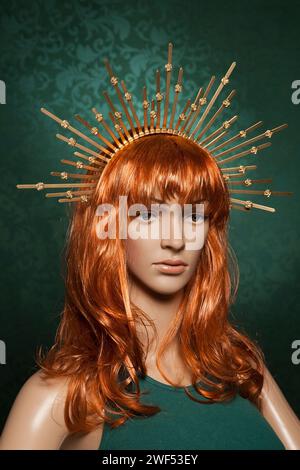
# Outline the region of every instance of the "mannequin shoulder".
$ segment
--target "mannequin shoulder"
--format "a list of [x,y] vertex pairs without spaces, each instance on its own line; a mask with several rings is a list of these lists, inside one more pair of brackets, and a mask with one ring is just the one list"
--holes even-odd
[[64,420],[64,407],[67,393],[68,383],[66,378],[43,379],[40,369],[30,377],[24,384],[20,390],[14,402],[7,419],[0,440],[0,449],[59,449],[61,444],[69,433]]
[[267,421],[281,440],[287,450],[300,450],[300,421],[298,417],[291,407],[282,391],[266,366],[264,367],[264,382],[260,397],[261,401],[261,410],[262,414]]

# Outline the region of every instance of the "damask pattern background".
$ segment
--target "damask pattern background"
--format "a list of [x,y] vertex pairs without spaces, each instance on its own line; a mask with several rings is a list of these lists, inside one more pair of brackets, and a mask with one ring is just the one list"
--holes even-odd
[[54,182],[49,171],[64,171],[59,159],[71,157],[72,149],[54,138],[60,127],[39,111],[42,106],[74,124],[73,114],[77,113],[92,121],[91,108],[96,105],[106,116],[109,110],[101,92],[108,90],[112,98],[116,98],[103,64],[103,58],[108,57],[117,76],[124,79],[135,100],[142,100],[142,87],[146,83],[150,97],[155,94],[154,72],[166,64],[167,44],[173,42],[174,84],[179,65],[184,67],[182,105],[187,97],[194,97],[201,84],[206,85],[213,74],[220,79],[233,61],[238,61],[227,90],[236,89],[237,93],[226,116],[240,115],[236,129],[242,129],[259,120],[264,120],[264,130],[288,122],[289,128],[272,137],[272,146],[255,156],[249,156],[243,162],[258,164],[258,171],[250,175],[274,179],[270,189],[294,191],[293,197],[281,197],[264,200],[259,196],[253,200],[277,208],[274,214],[254,209],[247,213],[233,211],[230,224],[230,240],[239,262],[240,284],[237,301],[232,310],[232,319],[263,347],[268,366],[294,410],[300,417],[300,404],[298,398],[300,366],[292,363],[292,341],[300,339],[299,260],[300,227],[299,200],[299,136],[300,106],[291,102],[291,83],[300,78],[298,25],[300,14],[300,5],[298,1],[258,0],[246,1],[154,0],[150,2],[110,0],[68,1],[49,0],[45,1],[2,0],[0,22],[1,53],[0,58],[0,79],[6,83],[6,104],[0,106],[1,186],[1,310],[0,337],[7,345],[7,364],[0,366],[0,428],[21,385],[34,371],[34,356],[38,345],[51,346],[64,301],[64,289],[62,277],[64,244],[67,226],[67,206],[44,198],[44,193],[16,190],[16,183]]

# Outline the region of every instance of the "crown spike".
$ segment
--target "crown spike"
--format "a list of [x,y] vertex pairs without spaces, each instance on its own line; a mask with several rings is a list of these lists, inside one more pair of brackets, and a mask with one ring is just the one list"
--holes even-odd
[[160,71],[158,68],[156,71],[156,94],[157,110],[156,129],[156,130],[160,129],[160,125],[161,107],[161,101],[163,100],[163,96],[160,90]]
[[[132,113],[136,122],[139,134],[140,136],[142,133],[142,127],[137,115],[136,111],[133,105],[132,98],[131,94],[129,93],[127,89],[124,81],[122,79],[121,83],[125,96],[125,98],[128,102]],[[133,136],[136,137],[137,137],[136,132],[134,132]]]
[[154,121],[156,117],[155,106],[154,98],[153,100],[152,98],[151,104],[150,121],[150,133],[154,133]]
[[[272,131],[265,131],[268,132],[272,132],[273,134],[278,132],[288,127],[288,124],[286,123],[283,124],[278,126],[272,129]],[[268,137],[272,137],[270,136],[272,135],[268,136]]]
[[94,190],[90,190],[88,191],[68,191],[64,192],[48,193],[45,194],[45,197],[49,198],[54,197],[60,197],[65,196],[70,199],[74,197],[75,194],[75,196],[80,195],[84,195],[91,194],[95,191]]
[[76,202],[87,203],[89,200],[89,196],[87,195],[83,195],[79,197],[69,198],[58,199],[59,204],[60,203],[71,202]]
[[32,184],[18,184],[15,186],[19,189],[35,189],[39,191],[43,190],[44,189],[65,188],[74,188],[72,187],[81,188],[85,188],[94,187],[98,184],[96,183],[63,183],[65,184],[59,183],[48,183],[38,182],[40,183]]
[[[127,145],[127,141],[121,129],[122,129],[121,125],[118,123],[117,122],[117,118],[113,113],[109,112],[109,116],[113,124],[115,129],[118,133],[123,143],[123,147],[125,145]],[[120,118],[118,118],[118,119],[120,123]]]
[[94,172],[99,173],[99,168],[96,168],[91,166],[85,165],[80,161],[74,162],[69,160],[63,159],[61,159],[61,163],[76,167],[76,168],[81,169],[83,169]]
[[247,170],[255,170],[257,169],[257,165],[249,165],[243,166],[245,165],[238,165],[240,166],[232,167],[220,168],[223,173],[229,171],[233,171],[237,170],[239,171],[238,176],[240,176],[240,174],[244,174]]
[[144,131],[147,135],[149,133],[148,124],[148,114],[149,102],[147,99],[147,90],[145,85],[143,88],[143,100],[144,118]]
[[178,131],[178,129],[181,123],[186,120],[186,112],[189,106],[190,106],[191,101],[192,100],[188,99],[184,108],[182,112],[179,116],[178,119],[175,129],[175,131]]
[[232,90],[228,96],[222,103],[222,104],[206,125],[202,130],[198,136],[198,140],[199,139],[204,135],[205,135],[212,125],[217,118],[222,112],[223,110],[231,105],[231,101],[234,96],[235,96],[236,92],[236,90]]
[[75,153],[74,151],[74,155],[87,161],[93,164],[93,165],[100,166],[105,166],[105,163],[102,161],[97,161],[95,157],[88,156],[76,151]]
[[[201,87],[195,100],[191,105],[189,113],[186,121],[182,127],[182,132],[183,132],[187,135],[189,135],[189,133],[197,117],[200,112],[204,102],[205,102],[205,98],[201,97],[203,89],[202,87]],[[185,131],[186,126],[187,130]]]
[[282,191],[274,191],[269,189],[261,190],[255,190],[235,189],[229,189],[229,192],[235,194],[248,194],[263,195],[268,198],[272,195],[289,196],[293,194],[292,192]]
[[[223,177],[225,181],[231,184],[235,183],[234,182],[233,179],[235,178],[239,178],[241,177],[241,173],[244,174],[248,172],[246,171],[257,169],[257,166],[246,166],[243,171],[239,170],[238,169],[238,173],[223,173]],[[221,171],[223,170],[220,167]]]
[[123,148],[123,146],[112,131],[108,124],[106,122],[104,118],[103,119],[103,114],[99,113],[95,107],[93,108],[92,109],[92,113],[93,112],[97,121],[102,124],[105,129],[112,138],[117,145],[119,149]]
[[[224,130],[221,134],[217,135],[214,139],[209,142],[212,144],[213,144],[217,142],[225,136],[228,132],[227,128],[226,130]],[[204,145],[203,148],[206,148]]]
[[73,174],[65,172],[50,172],[50,175],[53,176],[59,176],[61,179],[66,180],[70,178],[73,179],[84,179],[86,180],[93,179],[97,178],[97,175],[93,175],[81,174],[77,173]]
[[172,67],[172,51],[173,47],[172,43],[169,43],[168,48],[168,61],[166,65],[165,63],[166,77],[166,91],[164,107],[163,128],[164,129],[168,128],[167,127],[167,120],[168,114],[169,100],[170,86]]
[[[222,125],[217,129],[200,142],[199,145],[203,146],[207,141],[210,145],[210,143],[215,142],[222,138],[225,134],[226,135],[229,129],[233,123],[237,121],[238,117],[239,116],[235,115],[227,121],[224,121]],[[197,139],[193,141],[197,143]],[[212,141],[209,139],[213,139]],[[218,136],[217,137],[217,138],[214,137]]]
[[118,149],[107,139],[101,134],[97,128],[92,126],[85,120],[79,115],[78,114],[74,116],[78,121],[90,130],[92,134],[97,136],[100,139],[114,152]]
[[68,143],[68,145],[79,148],[101,160],[105,161],[103,162],[108,162],[110,159],[102,155],[97,153],[90,149],[89,148],[77,143],[77,141],[73,138],[67,138],[67,137],[60,134],[56,134],[56,137],[60,140],[64,141],[64,142]]
[[136,131],[131,117],[129,113],[128,109],[124,100],[118,84],[118,78],[114,75],[111,67],[109,63],[108,59],[104,59],[104,62],[112,84],[114,87],[117,93],[118,98],[124,111],[131,128],[133,136],[137,135],[136,134]]
[[250,210],[251,208],[255,208],[271,212],[275,212],[276,211],[275,208],[270,207],[255,203],[251,201],[246,201],[238,199],[232,198],[230,198],[230,201],[235,203],[238,204],[242,204],[246,210]]
[[[232,184],[235,182],[231,180],[234,178],[242,176],[241,175],[240,171],[239,173],[227,174],[223,174],[223,177],[225,181],[231,184]],[[246,173],[246,172],[247,171],[243,172]]]
[[62,120],[55,115],[44,108],[41,108],[41,112],[48,116],[57,122],[64,128],[69,130],[85,140],[92,145],[103,152],[110,156],[112,155],[112,153],[84,134],[69,124],[69,122],[65,120]]
[[[207,98],[214,83],[216,78],[215,76],[212,76],[208,85],[204,93],[203,97],[199,99],[199,105],[194,114],[192,121],[189,126],[187,132],[187,134],[190,134],[191,129],[195,122],[202,108],[207,102]],[[191,138],[194,136],[192,135],[189,137]]]
[[229,175],[224,175],[225,180],[230,182],[228,183],[232,185],[237,185],[252,186],[253,184],[262,183],[271,183],[272,181],[272,179],[250,179],[248,178],[244,180],[232,181],[230,181],[230,179]]
[[256,147],[254,146],[244,151],[234,155],[226,159],[218,161],[218,164],[221,165],[229,161],[231,161],[242,157],[249,154],[254,154],[256,155],[258,151],[259,151],[272,145],[271,144],[270,142],[267,142]]
[[180,128],[180,132],[183,133],[184,133],[185,129],[191,118],[192,114],[196,112],[198,104],[198,102],[201,96],[203,89],[204,88],[200,87],[197,94],[195,99],[193,103],[190,104],[190,108],[189,113],[187,117],[184,122],[183,121]]
[[[234,136],[227,140],[210,150],[211,152],[215,152],[220,149],[239,139],[240,138],[244,138],[248,135],[247,134],[253,131],[259,127],[263,124],[263,121],[258,121],[258,122],[245,129],[241,130]],[[211,142],[204,147],[207,148],[213,144]]]
[[210,153],[215,157],[213,158],[219,158],[246,145],[255,142],[264,138],[265,137],[271,138],[274,133],[278,132],[284,128],[287,127],[287,124],[282,124],[284,125],[279,126],[276,128],[269,130],[267,130],[261,134],[250,139],[242,142],[241,143],[222,152],[216,155],[215,156],[213,152]]
[[223,89],[225,85],[229,84],[229,78],[236,65],[236,62],[233,62],[230,66],[225,75],[221,80],[219,85],[213,96],[207,106],[202,116],[198,122],[191,136],[192,137],[199,131],[205,119],[209,113],[219,95]]
[[[239,172],[240,173],[244,174],[248,169],[253,170],[257,169],[257,166],[255,165],[251,165],[245,166],[241,165],[236,167],[231,167],[221,168],[221,170],[222,172],[238,170]],[[240,174],[238,175],[240,176]]]
[[182,91],[182,83],[183,69],[181,66],[178,73],[177,85],[176,83],[174,90],[175,94],[173,103],[171,115],[171,119],[169,124],[169,128],[173,128],[173,124],[176,110],[178,99],[179,93],[183,92]]
[[247,209],[244,209],[246,208],[232,203],[230,203],[229,207],[231,208],[229,209],[239,210],[243,212],[247,212]]
[[[123,142],[126,145],[128,143],[133,141],[133,139],[129,133],[122,119],[122,113],[118,111],[117,111],[110,98],[106,91],[104,91],[103,94],[112,111],[113,114],[110,113],[109,115],[111,119],[115,126],[115,128],[121,137]],[[127,138],[127,141],[124,137],[123,133],[120,134],[120,127],[122,128]],[[116,124],[115,119],[118,119],[119,123],[120,124]]]

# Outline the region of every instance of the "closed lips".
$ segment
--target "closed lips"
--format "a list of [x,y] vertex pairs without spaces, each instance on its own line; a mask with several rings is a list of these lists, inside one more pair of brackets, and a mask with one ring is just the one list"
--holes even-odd
[[183,265],[187,265],[186,263],[181,260],[163,260],[154,264],[165,264],[173,266]]

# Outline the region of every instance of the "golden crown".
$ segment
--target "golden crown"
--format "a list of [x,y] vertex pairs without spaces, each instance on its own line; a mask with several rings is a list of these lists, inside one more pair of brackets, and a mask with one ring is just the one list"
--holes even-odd
[[[165,94],[162,93],[160,85],[160,70],[156,70],[156,92],[155,99],[148,100],[146,85],[143,89],[143,125],[139,120],[132,97],[122,79],[120,83],[124,94],[120,90],[118,78],[114,74],[108,60],[104,60],[111,83],[115,89],[119,102],[116,108],[106,91],[103,94],[111,110],[108,114],[113,126],[108,124],[101,113],[94,107],[92,111],[97,121],[104,129],[106,136],[101,133],[98,127],[93,126],[77,114],[75,118],[106,146],[102,145],[71,125],[67,120],[61,119],[44,108],[40,110],[59,124],[93,146],[95,150],[78,143],[76,139],[57,134],[57,138],[86,153],[74,151],[74,155],[80,159],[76,162],[62,159],[63,164],[82,170],[86,170],[90,173],[51,172],[51,176],[57,176],[64,180],[82,180],[82,182],[55,184],[41,182],[34,184],[18,184],[17,189],[66,189],[64,192],[47,193],[45,197],[59,197],[58,202],[82,202],[87,203],[105,166],[118,151],[143,136],[158,133],[175,134],[191,140],[202,148],[207,149],[218,165],[228,186],[229,194],[245,194],[262,195],[268,198],[274,195],[291,195],[292,192],[272,191],[268,189],[260,190],[240,189],[236,186],[243,186],[248,188],[254,184],[269,183],[272,179],[237,179],[248,171],[257,169],[257,165],[222,166],[250,154],[256,155],[259,151],[270,146],[270,141],[255,146],[254,143],[264,138],[270,139],[274,134],[287,127],[285,123],[249,139],[245,138],[264,123],[259,121],[224,141],[224,138],[232,125],[239,117],[236,115],[225,121],[215,130],[208,132],[213,124],[230,104],[237,90],[232,90],[208,121],[207,118],[224,87],[229,83],[229,78],[237,63],[232,63],[210,99],[208,99],[216,77],[212,76],[206,88],[200,88],[193,102],[189,98],[177,118],[176,113],[179,95],[182,91],[183,68],[179,67],[177,83],[174,88],[174,96],[170,114],[169,116],[173,45],[169,42],[167,62],[165,66],[166,78]],[[275,213],[275,208],[255,203],[249,200],[242,200],[230,197],[230,208],[245,210],[256,208]],[[124,122],[121,107],[125,114],[129,127]],[[230,144],[240,140],[241,142],[227,148]],[[247,145],[246,150],[240,150]],[[223,158],[233,152],[234,154]]]

